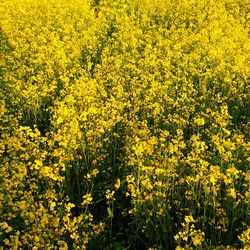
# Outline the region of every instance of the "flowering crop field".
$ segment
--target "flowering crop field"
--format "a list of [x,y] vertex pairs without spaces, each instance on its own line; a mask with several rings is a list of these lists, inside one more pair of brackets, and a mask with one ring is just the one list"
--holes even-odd
[[250,249],[250,40],[250,0],[4,0],[0,1],[0,249],[57,249],[130,250],[245,249]]

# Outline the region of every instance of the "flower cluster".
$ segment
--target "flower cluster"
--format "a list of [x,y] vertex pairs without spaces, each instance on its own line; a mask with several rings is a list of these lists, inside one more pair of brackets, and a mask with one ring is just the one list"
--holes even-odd
[[0,245],[7,249],[211,249],[248,249],[250,245],[250,150],[249,131],[250,31],[249,0],[154,0],[1,0],[0,11]]

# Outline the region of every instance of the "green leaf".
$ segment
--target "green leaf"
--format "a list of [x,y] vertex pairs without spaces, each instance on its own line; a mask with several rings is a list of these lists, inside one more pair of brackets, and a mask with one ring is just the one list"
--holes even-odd
[[112,211],[109,206],[107,209],[109,217],[111,218],[115,217],[114,216]]

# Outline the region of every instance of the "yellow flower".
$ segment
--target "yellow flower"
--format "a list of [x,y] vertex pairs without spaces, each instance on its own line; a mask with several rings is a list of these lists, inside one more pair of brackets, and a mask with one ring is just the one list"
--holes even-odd
[[51,202],[50,206],[50,210],[53,211],[54,211],[54,209],[56,205],[56,203],[55,202]]
[[187,215],[189,216],[185,216],[185,221],[186,223],[190,223],[195,222],[195,221],[192,215]]
[[120,183],[121,185],[120,180],[119,178],[118,178],[115,184],[115,188],[117,191],[120,187]]
[[113,199],[115,192],[116,191],[111,191],[109,188],[106,192],[106,199],[109,200]]
[[192,241],[194,245],[194,246],[198,246],[201,245],[201,244],[203,240],[203,238],[201,234],[196,234],[193,238],[192,236]]
[[93,198],[91,194],[85,194],[87,195],[83,195],[82,200],[83,198],[83,203],[82,201],[81,205],[83,205],[83,206],[92,204]]
[[230,188],[228,191],[228,196],[234,198],[232,199],[236,199],[236,192],[234,188]]
[[194,119],[194,123],[200,126],[202,126],[206,123],[205,122],[204,118],[201,118],[199,117]]

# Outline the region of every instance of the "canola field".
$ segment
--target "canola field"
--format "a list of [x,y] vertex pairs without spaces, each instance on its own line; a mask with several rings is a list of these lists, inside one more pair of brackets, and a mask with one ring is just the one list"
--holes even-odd
[[250,38],[250,0],[4,0],[0,0],[0,249],[37,249],[142,250],[196,250],[250,249]]

